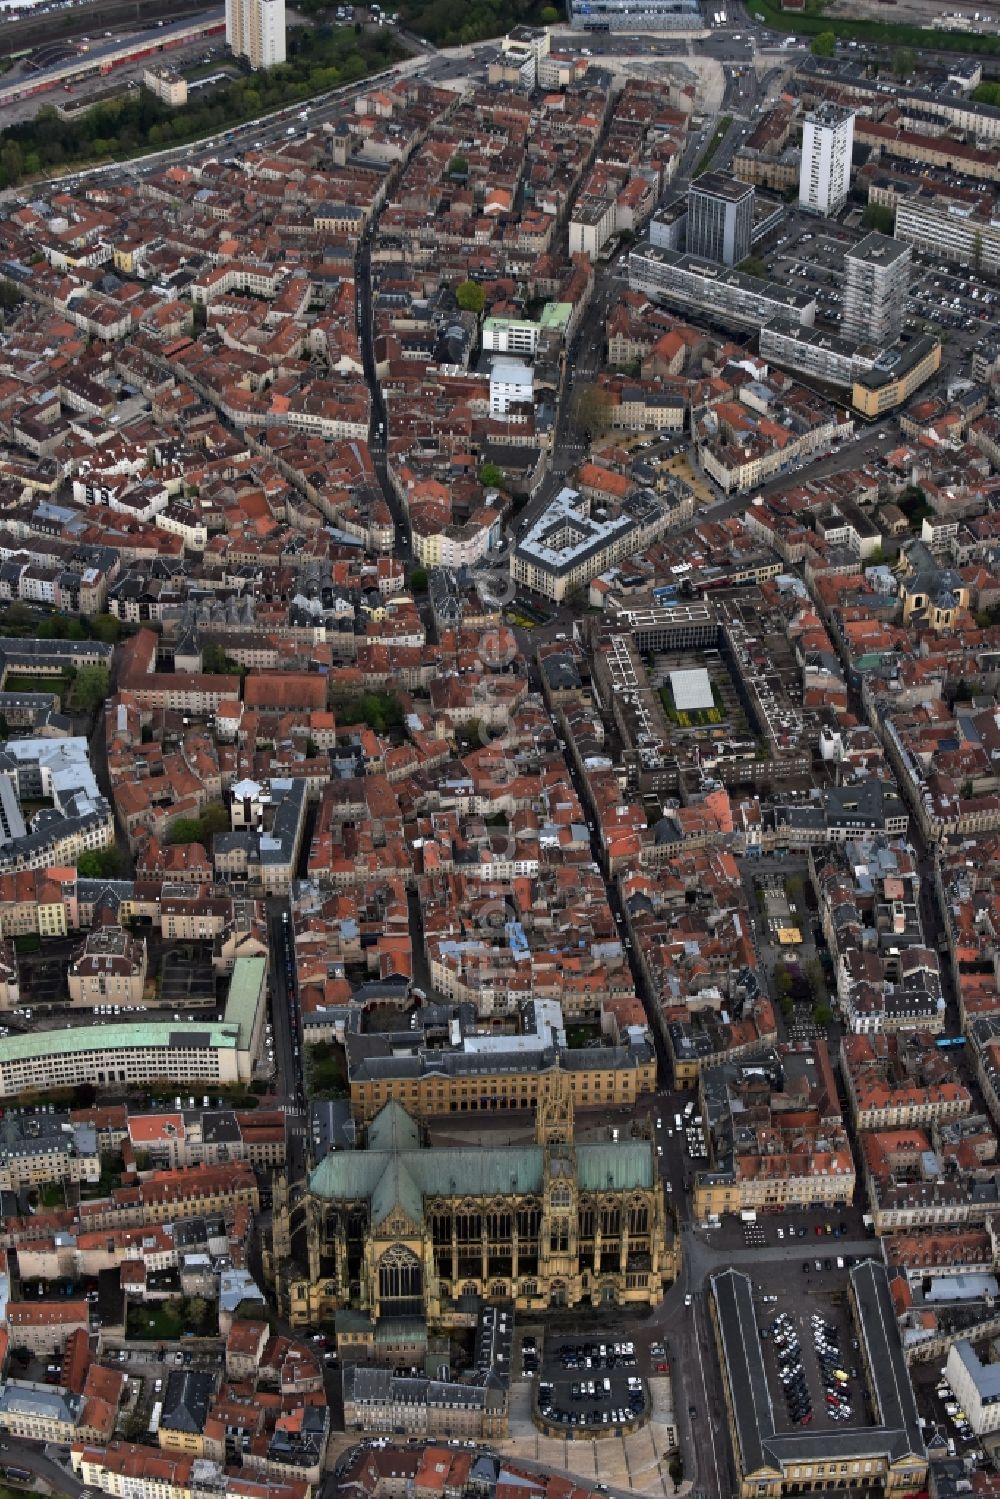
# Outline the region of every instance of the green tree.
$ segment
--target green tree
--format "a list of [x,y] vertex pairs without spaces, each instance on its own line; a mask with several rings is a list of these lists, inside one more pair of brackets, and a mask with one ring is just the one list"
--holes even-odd
[[821,1003],[816,1006],[813,1013],[816,1024],[825,1028],[831,1024],[833,1017],[833,1013],[831,1007],[826,1003]]
[[199,1332],[204,1329],[210,1310],[210,1304],[206,1299],[199,1296],[192,1296],[188,1302],[187,1307],[187,1324],[194,1332]]
[[816,1002],[824,1002],[827,998],[827,988],[825,976],[822,964],[818,958],[812,958],[805,964],[804,973]]
[[830,58],[835,55],[836,45],[836,34],[832,31],[824,31],[815,36],[811,44],[811,51],[814,56],[826,58]]
[[682,1459],[680,1453],[675,1453],[671,1458],[668,1465],[668,1473],[674,1485],[675,1491],[679,1488],[683,1480],[684,1471]]
[[239,670],[238,664],[228,657],[223,646],[219,644],[211,644],[203,648],[202,655],[203,671],[210,674],[238,674]]
[[765,261],[760,256],[750,255],[739,265],[739,270],[748,275],[764,280],[768,274],[768,268]]
[[862,213],[862,223],[863,227],[891,236],[894,230],[894,215],[892,209],[885,205],[869,202]]
[[452,175],[461,176],[467,176],[469,167],[467,156],[457,151],[448,163],[448,173]]
[[485,291],[479,283],[468,279],[456,288],[456,297],[459,307],[465,311],[471,311],[478,315],[482,313],[485,306]]
[[903,46],[896,49],[893,55],[893,72],[897,78],[905,78],[912,74],[916,67],[917,59],[915,51],[910,47]]
[[0,310],[11,311],[18,307],[23,299],[23,295],[17,283],[3,277],[0,281]]
[[203,810],[199,820],[202,833],[201,841],[207,844],[214,834],[229,830],[230,826],[229,814],[221,803],[211,802]]
[[554,6],[548,5],[543,7],[540,13],[540,23],[544,26],[550,26],[558,24],[561,19],[560,11]]
[[422,568],[418,568],[413,571],[410,580],[411,591],[416,594],[426,594],[428,587],[428,578],[427,571]]
[[127,869],[127,860],[122,850],[113,845],[102,849],[85,851],[77,860],[77,873],[80,878],[89,879],[112,879],[120,877]]
[[94,639],[107,644],[116,644],[121,637],[121,621],[111,614],[103,613],[89,617],[90,630]]
[[175,819],[169,830],[169,842],[173,844],[188,844],[202,841],[202,832],[200,819],[187,817]]
[[487,462],[482,464],[478,472],[478,479],[484,488],[493,488],[498,489],[502,488],[505,482],[505,474],[498,464]]
[[95,713],[107,698],[109,690],[109,673],[106,667],[95,665],[85,665],[78,669],[72,688],[73,703],[80,712],[87,714]]
[[595,384],[584,383],[577,386],[573,399],[572,413],[575,426],[582,433],[590,433],[592,438],[605,432],[610,428],[612,420],[610,397],[604,388]]

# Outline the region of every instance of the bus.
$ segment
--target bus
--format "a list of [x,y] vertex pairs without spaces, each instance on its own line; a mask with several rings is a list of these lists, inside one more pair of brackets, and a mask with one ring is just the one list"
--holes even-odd
[[948,1049],[964,1047],[966,1043],[966,1037],[960,1034],[953,1036],[945,1036],[937,1038],[936,1045],[938,1049]]

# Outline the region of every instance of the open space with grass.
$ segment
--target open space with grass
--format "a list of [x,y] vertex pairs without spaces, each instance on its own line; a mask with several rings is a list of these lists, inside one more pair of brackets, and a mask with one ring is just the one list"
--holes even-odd
[[185,1330],[179,1303],[169,1301],[161,1303],[139,1304],[128,1307],[127,1337],[138,1340],[176,1341]]
[[700,159],[693,175],[697,176],[710,168],[712,161],[732,123],[732,115],[726,115],[721,117],[714,133]]
[[306,1075],[307,1083],[306,1090],[309,1097],[330,1100],[349,1097],[346,1057],[342,1048],[331,1042],[321,1042],[305,1048]]

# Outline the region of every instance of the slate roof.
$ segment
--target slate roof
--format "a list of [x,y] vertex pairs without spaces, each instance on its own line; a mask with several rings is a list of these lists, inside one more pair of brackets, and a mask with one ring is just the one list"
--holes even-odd
[[877,1425],[848,1425],[833,1431],[796,1428],[777,1432],[753,1302],[750,1277],[731,1268],[710,1278],[714,1298],[743,1474],[787,1471],[788,1466],[803,1462],[881,1458],[896,1463],[908,1457],[925,1462],[926,1449],[918,1421],[916,1405],[896,1325],[885,1267],[869,1259],[851,1271],[850,1279],[858,1311],[865,1359],[871,1374]]
[[[423,1200],[429,1196],[485,1196],[536,1193],[544,1187],[545,1155],[542,1146],[497,1147],[486,1150],[477,1147],[423,1148],[419,1143],[415,1125],[399,1104],[392,1102],[380,1111],[368,1130],[368,1148],[330,1152],[312,1171],[309,1188],[315,1196],[329,1200],[370,1202],[374,1222],[382,1222],[398,1204],[414,1222],[421,1222]],[[625,1141],[578,1145],[573,1152],[577,1185],[583,1191],[652,1188],[654,1178],[652,1146],[648,1141]]]

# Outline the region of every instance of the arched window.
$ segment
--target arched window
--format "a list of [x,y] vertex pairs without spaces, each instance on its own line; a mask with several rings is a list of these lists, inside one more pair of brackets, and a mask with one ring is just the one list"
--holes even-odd
[[551,1203],[554,1208],[567,1208],[571,1205],[572,1195],[569,1185],[560,1181],[552,1187],[550,1198]]
[[419,1311],[422,1301],[422,1266],[417,1257],[405,1245],[395,1244],[384,1253],[379,1263],[379,1299],[382,1313],[401,1315]]

